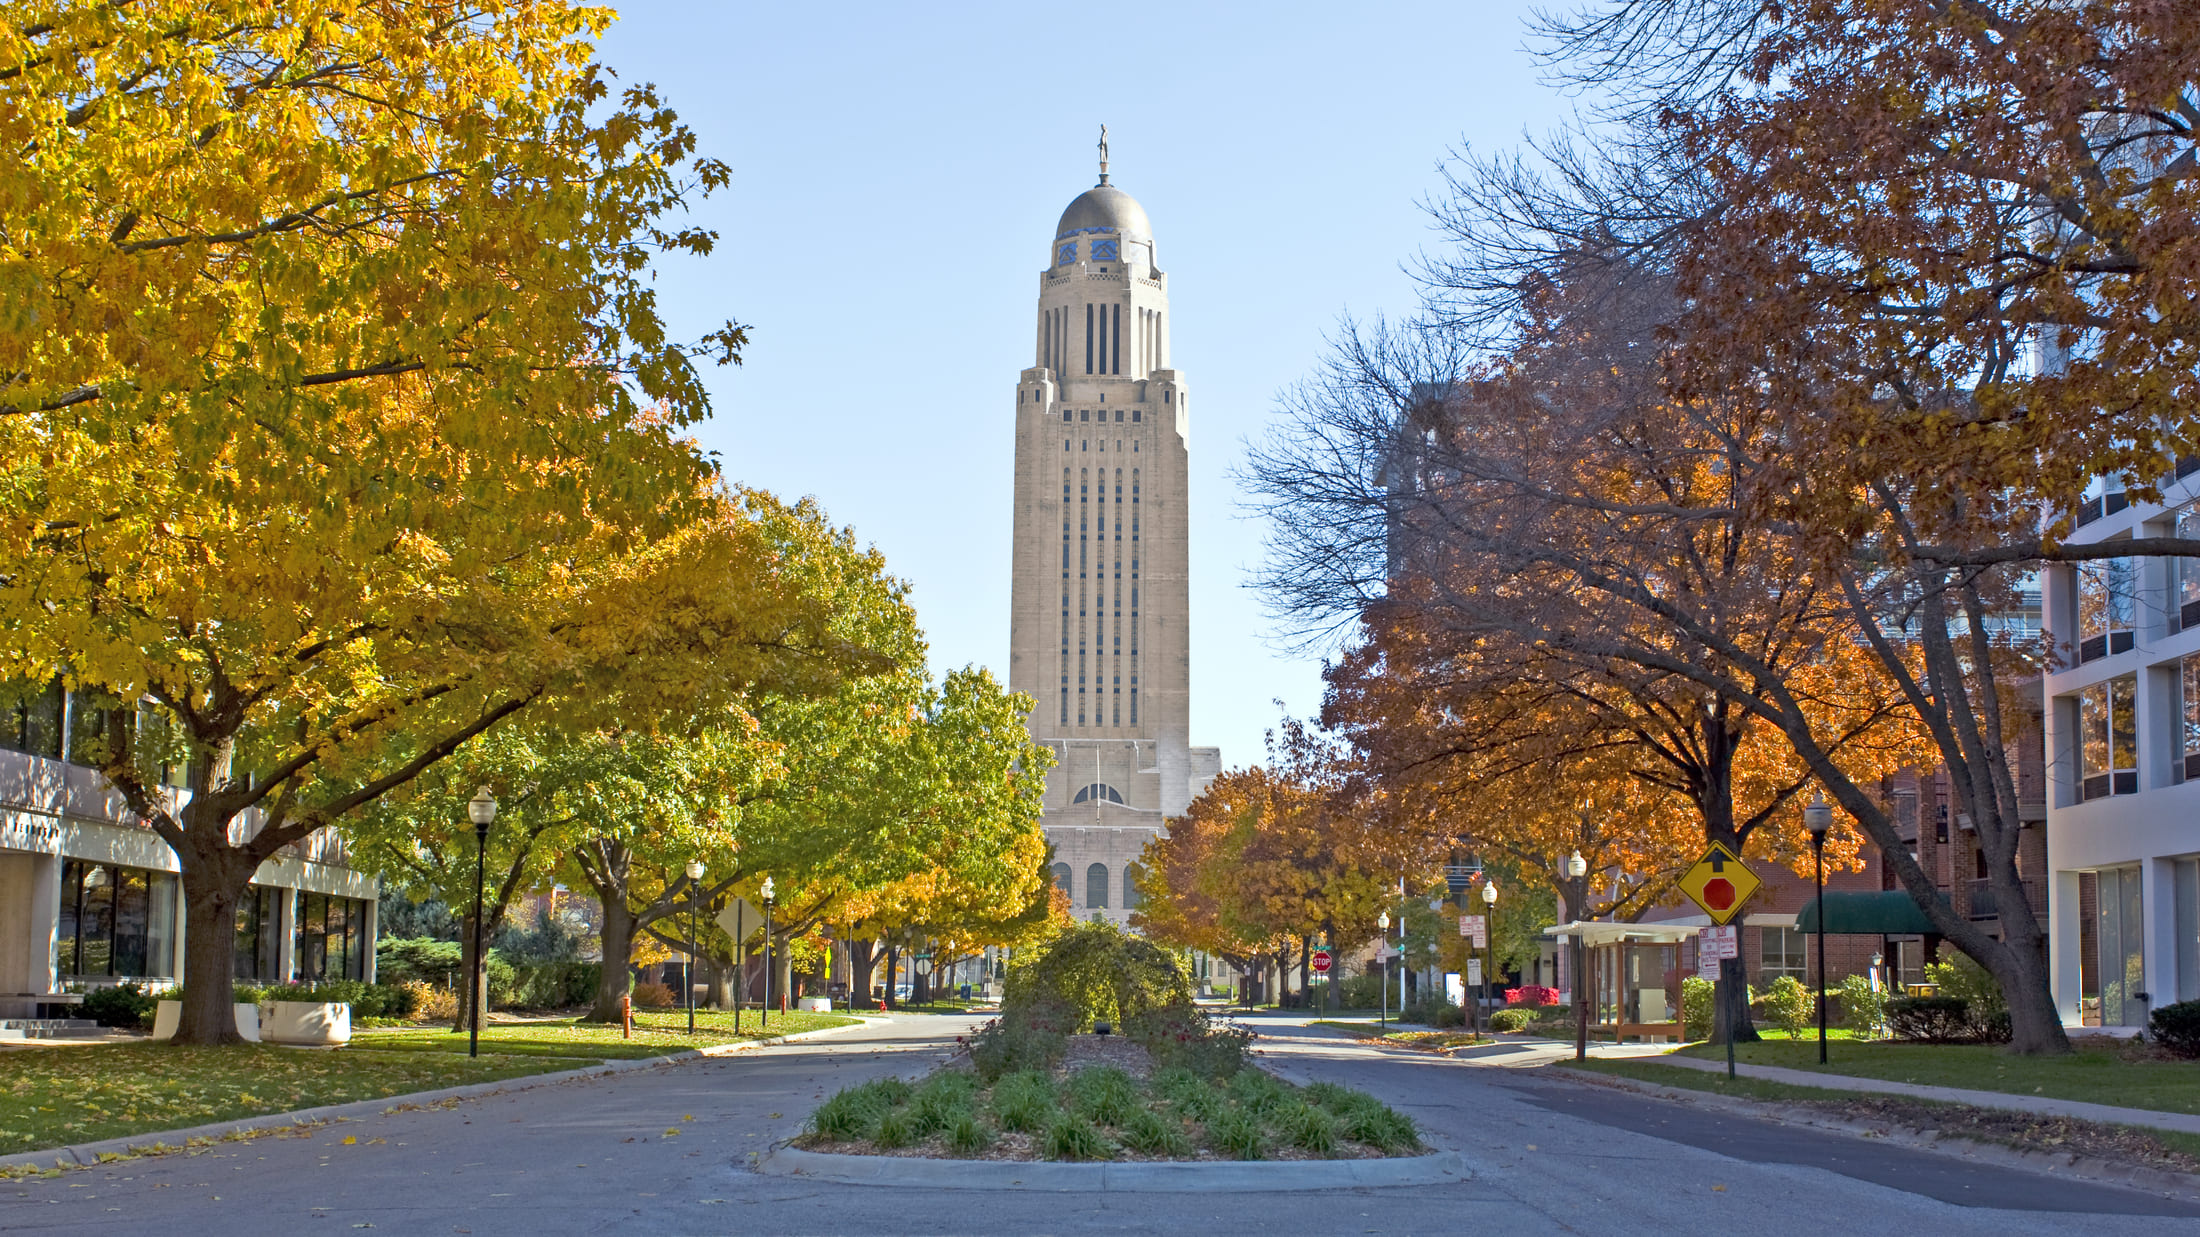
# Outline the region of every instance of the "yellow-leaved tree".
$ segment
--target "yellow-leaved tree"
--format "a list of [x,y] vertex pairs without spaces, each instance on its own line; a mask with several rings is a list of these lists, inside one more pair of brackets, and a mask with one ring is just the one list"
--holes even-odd
[[[726,175],[647,86],[613,94],[589,57],[609,11],[531,0],[502,5],[146,1],[132,5],[20,4],[0,24],[0,135],[16,162],[0,193],[0,620],[9,632],[0,674],[37,683],[56,677],[142,706],[112,710],[97,760],[111,787],[179,855],[187,910],[181,1043],[232,1039],[230,939],[237,902],[261,862],[426,770],[502,718],[547,701],[574,727],[620,724],[751,689],[820,690],[869,659],[833,635],[804,572],[837,548],[814,514],[719,490],[712,465],[679,431],[708,410],[691,358],[735,359],[742,335],[731,323],[692,347],[670,341],[646,278],[665,250],[707,251],[712,237],[666,219]],[[180,789],[162,786],[161,764],[182,770]]]

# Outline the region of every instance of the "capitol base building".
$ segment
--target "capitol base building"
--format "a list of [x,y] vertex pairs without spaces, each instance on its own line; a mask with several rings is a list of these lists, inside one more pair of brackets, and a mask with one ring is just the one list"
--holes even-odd
[[1036,701],[1029,730],[1057,754],[1045,802],[1044,828],[1055,849],[1054,875],[1080,920],[1125,921],[1136,904],[1129,877],[1142,849],[1220,773],[1220,750],[1189,744],[1188,388],[1169,348],[1168,284],[1145,211],[1131,196],[1110,184],[1103,138],[1100,182],[1072,201],[1059,219],[1040,281],[1031,363],[1017,387],[1010,683]]

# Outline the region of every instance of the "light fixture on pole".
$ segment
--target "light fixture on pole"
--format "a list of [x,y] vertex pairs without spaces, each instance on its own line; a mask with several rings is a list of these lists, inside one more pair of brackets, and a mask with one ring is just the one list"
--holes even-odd
[[[1387,1016],[1388,986],[1387,975],[1382,985],[1381,1003],[1379,1009],[1379,1028],[1387,1033]],[[1387,933],[1391,920],[1387,911],[1383,911],[1378,914],[1379,936],[1379,947],[1387,941]]]
[[764,978],[764,1001],[760,1024],[768,1027],[773,994],[774,962],[772,927],[772,911],[774,903],[774,881],[767,875],[761,883],[760,894],[764,903],[764,918],[766,971]]
[[469,1057],[478,1057],[478,1036],[484,1003],[481,982],[485,966],[483,951],[483,926],[485,898],[485,852],[486,842],[498,805],[485,784],[468,803],[468,813],[477,835],[477,868],[476,893],[472,930],[473,956],[468,979],[467,1021],[469,1026]]
[[[1582,934],[1577,930],[1572,939],[1572,997],[1576,1023],[1576,1060],[1586,1060],[1587,1009],[1583,973],[1585,954]],[[1566,861],[1565,869],[1569,882],[1569,896],[1575,904],[1569,908],[1577,925],[1584,921],[1583,908],[1587,899],[1586,877],[1588,864],[1577,848]]]
[[700,884],[705,872],[705,866],[700,860],[689,860],[685,867],[685,873],[690,884],[688,893],[689,909],[689,928],[687,957],[683,967],[684,983],[687,995],[688,1033],[692,1036],[695,1032],[695,1006],[692,970],[697,948],[696,910]]
[[1499,898],[1499,893],[1493,879],[1485,878],[1480,896],[1488,909],[1489,929],[1485,936],[1485,954],[1484,989],[1485,999],[1495,981],[1494,968],[1495,908]]
[[1822,1065],[1828,1063],[1828,1049],[1825,942],[1827,931],[1824,902],[1823,848],[1832,822],[1832,810],[1819,793],[1803,811],[1804,822],[1812,842],[1816,891],[1816,928],[1818,1031],[1819,1059]]

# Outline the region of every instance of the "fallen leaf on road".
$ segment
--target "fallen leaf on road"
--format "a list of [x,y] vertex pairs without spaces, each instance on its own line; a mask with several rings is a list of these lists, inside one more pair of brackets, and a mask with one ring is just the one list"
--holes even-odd
[[663,1136],[668,1138],[679,1136],[680,1132],[677,1128],[669,1127],[664,1131]]
[[359,1142],[356,1136],[346,1136],[342,1141],[343,1145],[355,1145]]
[[767,1115],[771,1119],[780,1119],[783,1115],[778,1112],[773,1112]]
[[692,1114],[684,1114],[682,1118],[683,1121],[691,1121],[695,1119]]
[[1727,1187],[1722,1184],[1716,1184],[1712,1186],[1713,1192],[1727,1192]]

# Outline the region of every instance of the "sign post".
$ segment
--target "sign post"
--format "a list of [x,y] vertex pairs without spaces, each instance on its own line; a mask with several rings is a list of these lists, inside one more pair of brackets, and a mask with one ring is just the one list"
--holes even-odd
[[[1743,905],[1762,883],[1734,852],[1721,843],[1713,842],[1702,858],[1681,877],[1678,887],[1705,912],[1720,935],[1718,949],[1734,949],[1733,953],[1721,953],[1721,958],[1738,957],[1738,931],[1730,924],[1739,914]],[[1734,1028],[1730,1019],[1725,1036],[1729,1079],[1735,1078]],[[1708,940],[1699,940],[1699,950],[1712,946]]]

